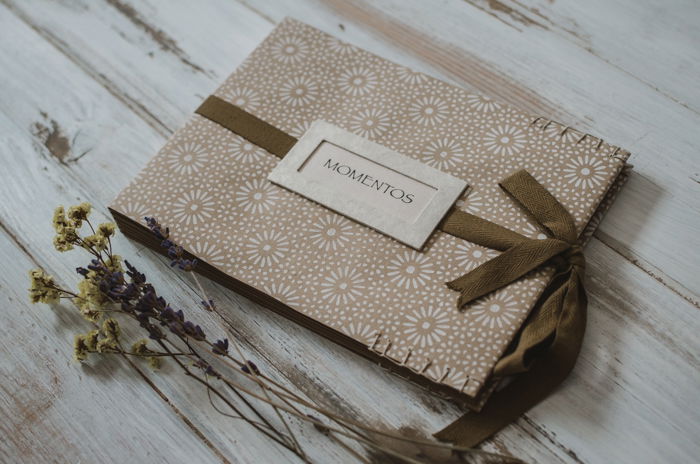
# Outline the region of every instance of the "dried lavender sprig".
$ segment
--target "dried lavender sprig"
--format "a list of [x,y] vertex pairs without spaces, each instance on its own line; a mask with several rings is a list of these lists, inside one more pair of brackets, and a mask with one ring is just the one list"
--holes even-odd
[[[168,255],[171,259],[171,267],[177,266],[182,270],[188,272],[193,270],[197,264],[197,259],[188,260],[184,256],[184,248],[170,239],[170,231],[168,227],[163,228],[155,217],[146,217],[145,219],[147,226],[156,237],[161,240],[161,246],[168,249]],[[287,431],[291,438],[295,447],[300,455],[305,456],[301,446],[286,420],[278,409],[273,406],[273,409]],[[193,272],[193,278],[200,291],[201,295],[204,299],[202,302],[203,307],[210,311],[216,311],[216,307],[212,299],[208,298],[201,283]],[[247,361],[243,368],[248,373],[252,373],[256,376],[259,375],[259,370],[252,361]],[[265,395],[270,399],[264,385],[256,379]],[[234,345],[240,356],[244,357],[239,347],[234,338]],[[214,348],[218,351],[221,345]],[[226,340],[226,348],[228,348],[228,340]]]

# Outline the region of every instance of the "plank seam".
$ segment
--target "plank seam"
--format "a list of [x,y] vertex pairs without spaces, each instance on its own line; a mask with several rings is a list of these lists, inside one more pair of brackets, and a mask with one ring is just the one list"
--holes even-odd
[[666,288],[692,305],[696,308],[700,310],[700,302],[693,299],[690,295],[686,295],[668,283],[667,280],[673,281],[689,293],[693,293],[662,272],[663,277],[658,275],[650,269],[648,269],[641,264],[639,260],[628,256],[621,250],[617,248],[612,244],[607,242],[600,236],[604,234],[597,229],[592,238],[598,241],[605,246],[643,272],[661,284]]

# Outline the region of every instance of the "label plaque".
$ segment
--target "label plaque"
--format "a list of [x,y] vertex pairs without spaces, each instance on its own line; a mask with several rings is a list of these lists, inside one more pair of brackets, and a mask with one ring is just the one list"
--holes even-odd
[[295,192],[328,208],[372,228],[416,249],[421,249],[438,224],[467,186],[466,182],[324,121],[316,121],[273,170],[268,177],[271,182]]

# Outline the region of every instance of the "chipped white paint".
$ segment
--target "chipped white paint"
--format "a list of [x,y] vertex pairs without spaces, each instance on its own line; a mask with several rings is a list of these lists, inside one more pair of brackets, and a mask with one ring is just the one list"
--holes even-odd
[[[49,223],[53,204],[86,200],[105,206],[185,118],[285,15],[291,15],[391,59],[569,123],[631,150],[636,171],[586,252],[589,262],[590,317],[584,349],[573,375],[557,393],[484,446],[536,462],[692,462],[700,453],[700,408],[695,406],[700,384],[700,319],[698,163],[700,94],[695,83],[700,58],[698,5],[682,0],[661,9],[652,2],[626,0],[587,2],[446,1],[429,10],[419,0],[366,2],[329,1],[201,2],[154,0],[130,4],[123,0],[54,2],[5,0],[0,10],[0,69],[4,69],[0,94],[1,180],[0,297],[6,307],[1,350],[3,436],[0,461],[65,461],[218,462],[281,462],[285,455],[243,424],[217,416],[196,386],[176,381],[171,370],[152,377],[152,387],[134,369],[119,360],[82,369],[69,362],[74,318],[26,303],[26,268],[38,265],[67,278],[78,261],[51,250]],[[256,363],[281,380],[368,422],[433,432],[457,415],[459,410],[309,332],[213,284],[206,287],[220,305],[232,308],[225,323],[203,314],[197,316],[211,334],[233,330]],[[123,238],[118,243],[124,254],[133,257],[176,305],[191,305],[198,300],[189,282],[169,273],[165,262]],[[305,427],[308,452],[321,463],[339,461],[343,452]]]

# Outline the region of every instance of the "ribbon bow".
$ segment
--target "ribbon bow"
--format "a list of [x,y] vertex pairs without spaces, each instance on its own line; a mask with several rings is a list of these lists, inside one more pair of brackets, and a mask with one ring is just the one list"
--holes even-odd
[[458,307],[462,308],[469,303],[520,278],[529,272],[544,265],[555,265],[556,273],[526,321],[510,349],[493,368],[495,378],[520,373],[510,384],[494,393],[480,413],[467,413],[435,435],[439,439],[454,442],[461,446],[472,447],[507,425],[547,396],[566,378],[576,362],[585,330],[587,301],[583,285],[585,262],[572,217],[560,203],[526,171],[521,170],[502,181],[500,185],[549,235],[544,240],[531,239],[479,217],[460,211],[453,211],[443,222],[441,230],[476,244],[503,251],[500,255],[447,284],[450,288],[460,292]]

